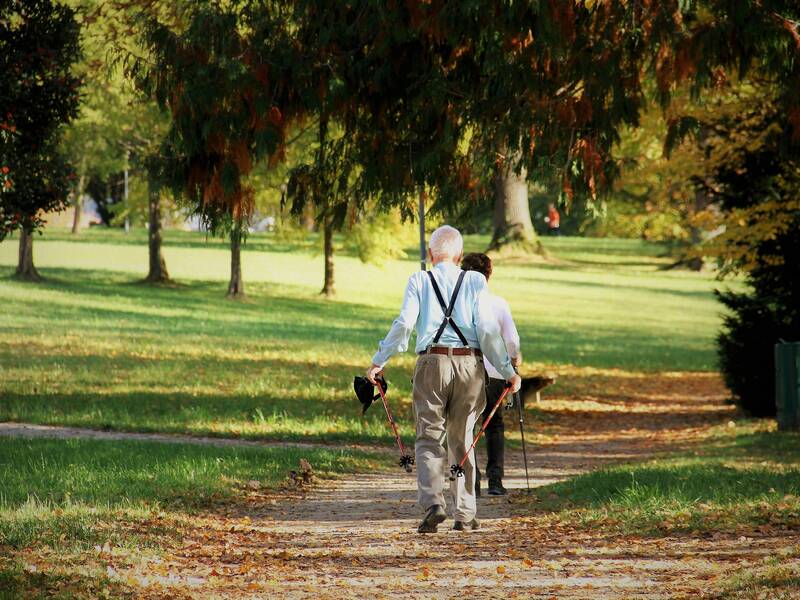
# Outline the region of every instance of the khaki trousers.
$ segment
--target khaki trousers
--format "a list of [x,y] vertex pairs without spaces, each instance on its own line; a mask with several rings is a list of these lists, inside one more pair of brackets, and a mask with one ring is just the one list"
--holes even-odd
[[[451,465],[459,462],[472,442],[474,425],[485,405],[485,372],[482,359],[470,355],[452,356],[437,354],[425,354],[418,358],[413,379],[413,405],[416,427],[416,439],[415,450],[418,486],[418,502],[424,510],[435,504],[445,507],[444,486]],[[453,504],[453,519],[468,522],[474,518],[476,513],[475,482],[475,459],[473,450],[464,464],[465,475],[449,483]],[[447,451],[443,448],[446,440]]]

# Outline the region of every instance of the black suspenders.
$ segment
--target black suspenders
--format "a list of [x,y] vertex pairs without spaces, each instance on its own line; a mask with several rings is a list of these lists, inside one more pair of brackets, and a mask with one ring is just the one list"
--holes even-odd
[[431,271],[426,271],[432,284],[434,292],[444,314],[444,318],[432,342],[434,344],[438,343],[446,327],[449,323],[452,328],[459,338],[462,344],[467,347],[468,343],[465,337],[460,330],[451,316],[457,296],[460,290],[466,272],[462,270],[459,276],[448,306],[445,302],[441,292]]

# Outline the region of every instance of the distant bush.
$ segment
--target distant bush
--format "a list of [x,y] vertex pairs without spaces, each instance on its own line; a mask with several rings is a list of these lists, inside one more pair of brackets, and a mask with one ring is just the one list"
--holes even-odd
[[414,247],[418,242],[418,228],[413,222],[403,222],[399,211],[393,210],[389,212],[381,212],[377,211],[363,215],[361,219],[347,232],[347,246],[356,252],[362,262],[371,264],[382,265],[388,260],[408,257],[405,248]]

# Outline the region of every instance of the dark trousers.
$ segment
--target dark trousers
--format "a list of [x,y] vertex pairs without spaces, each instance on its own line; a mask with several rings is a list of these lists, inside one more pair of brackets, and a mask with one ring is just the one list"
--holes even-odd
[[[504,407],[501,403],[488,425],[484,433],[488,457],[486,468],[486,477],[490,482],[503,480],[504,472],[504,422],[503,418]],[[500,379],[488,378],[486,388],[486,397],[487,403],[481,419],[481,423],[485,422],[495,404],[505,390],[506,382]]]

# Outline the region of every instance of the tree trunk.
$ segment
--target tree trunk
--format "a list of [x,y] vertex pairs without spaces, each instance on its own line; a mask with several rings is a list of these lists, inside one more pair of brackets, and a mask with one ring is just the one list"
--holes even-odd
[[16,274],[17,278],[24,281],[38,282],[42,281],[42,278],[36,269],[33,262],[33,232],[22,228],[20,231],[20,237],[18,263]]
[[149,272],[145,281],[152,283],[165,283],[169,282],[169,277],[164,257],[162,251],[162,232],[160,194],[158,190],[153,189],[149,189],[149,223],[148,230],[149,252]]
[[82,211],[82,204],[86,179],[85,167],[86,163],[86,157],[84,156],[81,160],[81,164],[80,168],[81,172],[75,192],[74,205],[74,214],[71,232],[73,234],[78,234],[80,230],[80,222]]
[[82,199],[77,193],[73,203],[74,205],[74,213],[73,222],[71,230],[71,234],[78,234],[80,230],[80,221],[81,217]]
[[541,254],[546,253],[537,236],[532,224],[528,200],[527,172],[523,169],[518,175],[511,164],[506,164],[495,177],[494,231],[489,250],[500,250],[509,248]]
[[324,228],[324,252],[325,262],[324,285],[320,293],[329,298],[335,296],[334,275],[333,238],[333,227],[329,221],[326,221]]
[[[703,270],[704,266],[703,257],[694,255],[693,251],[698,249],[702,241],[702,230],[694,224],[690,224],[690,239],[688,245],[682,244],[679,254],[674,262],[662,268],[665,269],[685,269],[698,272]],[[708,199],[704,191],[700,189],[696,189],[694,198],[693,207],[690,211],[690,218],[706,208],[708,205]]]
[[313,232],[316,228],[316,224],[314,214],[314,207],[309,201],[304,208],[300,219],[302,228],[309,232]]
[[[708,203],[706,195],[704,191],[698,189],[695,191],[694,206],[694,213],[695,215],[705,209]],[[698,248],[702,241],[702,232],[700,228],[695,225],[690,226],[691,246],[692,250]],[[701,271],[703,267],[703,261],[701,257],[696,256],[686,258],[685,263],[688,269],[694,271]]]
[[231,273],[227,297],[230,298],[239,298],[244,297],[244,288],[241,269],[241,237],[242,239],[241,225],[237,224],[231,232]]

